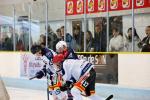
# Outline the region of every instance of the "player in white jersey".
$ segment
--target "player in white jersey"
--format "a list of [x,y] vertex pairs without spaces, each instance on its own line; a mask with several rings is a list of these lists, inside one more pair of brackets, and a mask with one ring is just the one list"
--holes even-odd
[[88,61],[76,59],[68,59],[64,60],[64,56],[61,54],[55,55],[52,61],[54,65],[55,70],[60,71],[62,75],[62,77],[65,82],[60,88],[61,91],[65,91],[69,88],[73,88],[71,90],[71,92],[74,98],[74,100],[82,100],[82,95],[87,97],[93,100],[101,100],[101,97],[95,95],[95,85],[96,73],[94,69],[94,66],[90,63]]
[[62,85],[62,79],[60,74],[56,72],[51,61],[56,54],[53,50],[46,48],[44,48],[39,45],[33,45],[31,48],[31,52],[37,56],[43,56],[43,59],[45,56],[45,60],[44,58],[43,61],[45,64],[43,68],[44,69],[42,69],[36,73],[35,77],[32,78],[36,78],[40,79],[45,76],[47,77],[48,91],[48,100],[49,100],[49,95],[53,96],[53,99],[56,100],[66,100],[66,94],[60,91],[59,87]]

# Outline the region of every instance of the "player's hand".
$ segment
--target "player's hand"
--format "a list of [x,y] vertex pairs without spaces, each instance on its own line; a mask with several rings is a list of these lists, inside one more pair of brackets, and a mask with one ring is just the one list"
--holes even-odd
[[61,91],[65,91],[72,88],[73,87],[73,83],[69,81],[65,81],[67,82],[62,86],[60,88]]
[[43,68],[43,69],[37,72],[36,74],[36,78],[41,79],[44,75],[45,77],[46,72],[46,68]]

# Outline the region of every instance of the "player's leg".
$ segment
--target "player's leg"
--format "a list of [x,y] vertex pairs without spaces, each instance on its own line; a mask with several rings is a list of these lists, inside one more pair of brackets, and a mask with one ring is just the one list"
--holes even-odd
[[75,87],[74,86],[71,90],[71,94],[73,95],[73,100],[84,100],[82,98],[81,91]]
[[88,96],[95,94],[95,86],[96,74],[95,70],[92,68],[89,73],[90,73],[90,76],[84,81],[88,83],[88,85],[89,86],[85,87],[85,91],[87,97]]

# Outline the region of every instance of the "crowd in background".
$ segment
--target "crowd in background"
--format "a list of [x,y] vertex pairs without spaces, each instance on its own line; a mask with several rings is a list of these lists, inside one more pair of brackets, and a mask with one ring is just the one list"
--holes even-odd
[[[105,51],[112,52],[121,52],[132,51],[132,27],[129,27],[126,33],[123,36],[122,17],[112,17],[114,18],[110,18],[110,27],[109,32],[108,51],[107,48],[107,40],[106,23],[106,19],[104,18],[95,19],[94,26],[94,33],[93,33],[89,30],[87,30],[86,35],[86,51],[89,52],[107,52]],[[48,39],[47,45],[48,43],[48,48],[55,50],[55,46],[57,42],[61,40],[65,40],[70,48],[73,48],[75,51],[80,52],[84,51],[84,33],[82,30],[81,26],[77,24],[73,26],[72,33],[64,33],[64,26],[59,27],[56,31],[55,33],[49,24],[48,26],[48,30],[47,41]],[[3,37],[1,34],[0,41],[0,50],[13,50],[13,43],[15,43],[16,49],[18,51],[28,51],[29,49],[29,29],[24,27],[22,27],[20,32],[19,35],[17,33],[13,34],[13,29],[14,28],[10,27],[9,31],[9,35],[8,33],[3,33]],[[142,39],[141,40],[136,30],[136,28],[133,29],[134,35],[134,40],[133,38],[134,43],[134,47],[133,47],[135,52],[145,52],[143,51],[149,52],[150,50],[150,26],[146,26],[145,31],[146,36]],[[35,43],[33,43],[32,36],[31,39],[31,45],[33,44],[41,44],[46,45],[46,33],[42,33],[39,37],[39,41]],[[144,35],[144,30],[143,33]]]

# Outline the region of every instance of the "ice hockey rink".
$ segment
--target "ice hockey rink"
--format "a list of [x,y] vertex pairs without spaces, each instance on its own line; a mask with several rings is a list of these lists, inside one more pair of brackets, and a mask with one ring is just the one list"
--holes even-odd
[[[7,87],[7,90],[9,94],[10,98],[10,100],[47,100],[47,96],[46,91],[38,90],[25,89],[19,88]],[[83,100],[90,100],[90,99],[83,97]],[[49,97],[49,100],[53,100],[53,98],[51,97]],[[105,100],[104,97],[103,100]],[[113,98],[112,100],[114,100]]]
[[[100,96],[105,99],[106,98],[113,93],[114,97],[112,100],[150,100],[150,93],[149,82],[150,84],[149,77],[150,73],[149,66],[149,59],[150,55],[142,55],[144,54],[139,55],[135,55],[123,54],[124,55],[119,55],[119,60],[118,65],[119,70],[118,71],[118,77],[119,81],[118,84],[108,84],[96,83],[96,94]],[[18,55],[19,54],[13,54],[10,63],[11,61],[11,65],[6,59],[5,63],[3,57],[0,57],[1,64],[0,68],[1,79],[2,79],[6,87],[8,93],[10,97],[10,100],[47,100],[47,95],[46,91],[47,83],[45,79],[37,80],[39,79],[30,80],[26,77],[27,78],[20,77],[20,67],[16,65],[20,64],[20,59]],[[1,54],[2,56],[5,55],[5,57],[7,56],[6,54]],[[6,66],[6,63],[8,67],[1,67],[2,66]],[[10,56],[8,53],[8,57],[10,60]],[[129,58],[135,59],[131,61]],[[13,59],[17,57],[18,57],[18,59]],[[1,99],[0,97],[0,100],[4,100],[5,99]],[[143,65],[142,67],[140,66]],[[84,99],[87,100],[89,99]],[[13,64],[14,62],[14,66]]]
[[[10,97],[10,100],[47,100],[46,84],[46,81],[40,80],[34,80],[30,81],[26,79],[19,79],[3,78],[4,83],[6,87],[8,93]],[[114,96],[114,98],[110,100],[149,100],[150,96],[150,90],[148,89],[139,89],[126,87],[122,87],[115,85],[97,84],[96,85],[96,94],[102,97],[102,100],[105,100],[109,95],[113,94]],[[82,99],[84,100],[88,100],[90,99],[84,98]],[[50,99],[48,100],[53,100],[50,96]]]
[[[37,83],[38,84],[34,85],[33,82],[22,81],[22,83],[25,83],[21,85],[17,84],[21,82],[17,80],[16,79],[16,83],[15,81],[11,83],[11,86],[8,80],[6,79],[4,83],[6,84],[6,89],[9,96],[10,100],[47,100],[47,92],[45,87],[43,88],[44,87],[40,88],[41,87],[37,88],[37,86],[41,86],[39,85],[44,82],[40,81],[33,81]],[[83,97],[83,100],[91,100],[85,97]],[[49,100],[53,100],[53,99],[50,95]],[[104,99],[106,98],[102,97],[103,100],[106,100]],[[116,99],[112,99],[110,100],[114,100]]]

